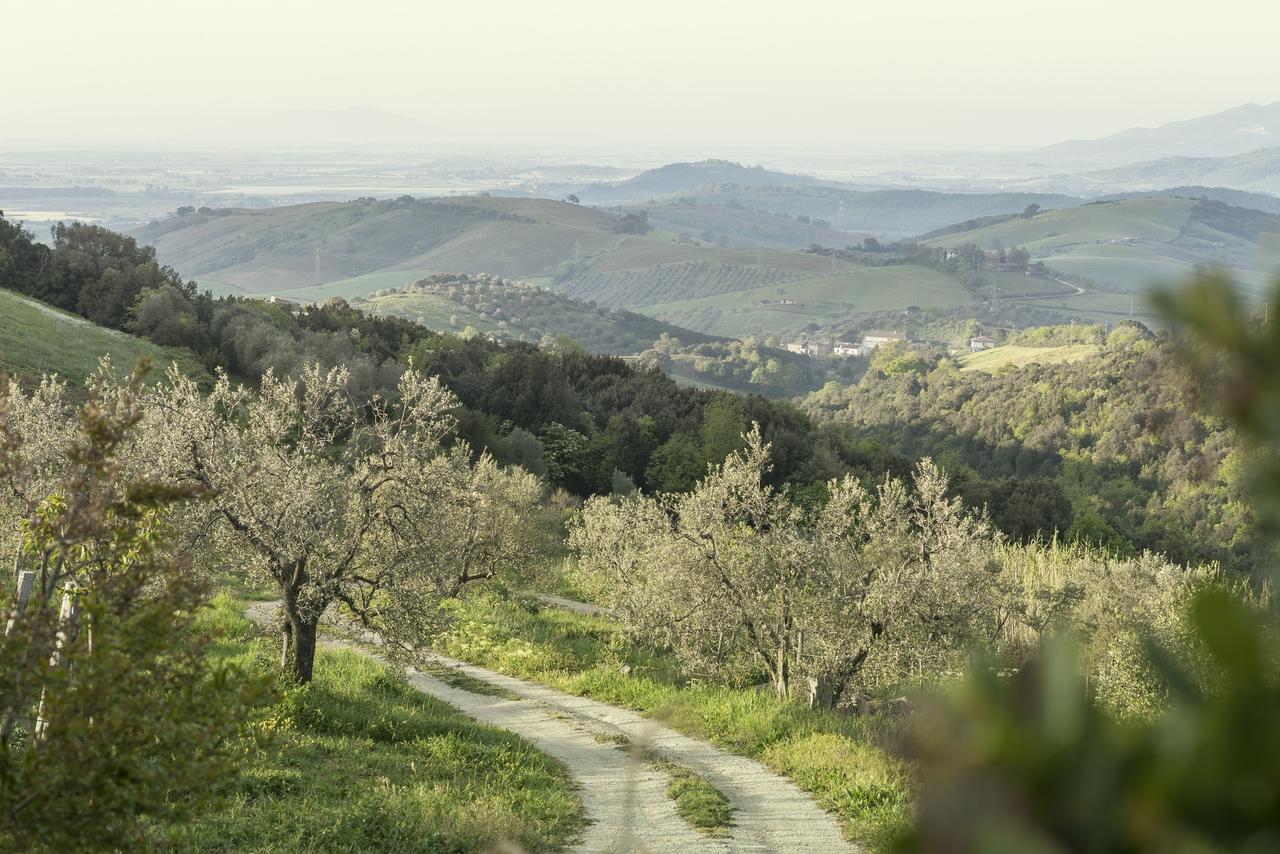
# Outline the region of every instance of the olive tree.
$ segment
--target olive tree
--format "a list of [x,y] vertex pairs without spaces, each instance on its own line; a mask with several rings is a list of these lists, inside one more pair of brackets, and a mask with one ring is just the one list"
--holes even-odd
[[169,371],[166,384],[155,391],[153,428],[164,434],[178,477],[208,490],[211,530],[244,570],[276,585],[283,603],[282,652],[295,681],[311,680],[318,623],[326,608],[336,600],[358,606],[361,587],[379,587],[391,495],[404,491],[441,452],[441,441],[453,426],[454,397],[435,380],[410,369],[401,377],[395,402],[375,399],[365,408],[357,405],[349,393],[346,369],[323,370],[315,365],[303,369],[295,380],[267,373],[257,391],[237,386],[222,373],[208,395],[175,369]]
[[927,679],[959,666],[970,642],[989,642],[996,628],[1002,594],[992,550],[999,539],[985,517],[966,512],[959,498],[948,497],[948,478],[928,459],[919,462],[910,484],[888,477],[870,495],[850,479],[828,485],[829,500],[812,524],[822,555],[807,593],[808,632],[804,659],[810,676],[824,695],[837,698],[855,680],[873,684],[893,684],[908,678]]
[[424,455],[410,452],[392,489],[384,490],[379,499],[385,522],[377,532],[379,563],[351,606],[366,625],[380,633],[389,654],[414,656],[444,624],[440,602],[460,596],[468,585],[525,570],[539,547],[538,515],[544,486],[537,477],[519,468],[504,469],[487,453],[472,461],[470,448],[460,442],[443,454],[438,454],[424,465],[412,463]]
[[797,677],[808,677],[815,701],[828,703],[867,671],[896,679],[910,662],[958,655],[966,640],[986,627],[992,575],[986,558],[994,536],[985,520],[963,512],[958,501],[946,497],[946,478],[928,461],[918,467],[913,489],[889,479],[872,495],[850,476],[827,484],[828,499],[819,509],[803,506],[767,484],[769,448],[755,428],[745,436],[745,447],[714,468],[687,494],[590,500],[571,528],[570,539],[588,583],[593,583],[632,630],[649,641],[672,647],[690,666],[727,680],[742,676],[745,669],[763,668],[778,696],[787,697]]

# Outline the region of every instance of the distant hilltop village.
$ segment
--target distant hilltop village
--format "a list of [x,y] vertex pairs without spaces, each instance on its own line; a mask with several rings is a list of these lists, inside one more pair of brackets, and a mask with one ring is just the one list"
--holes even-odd
[[831,357],[858,356],[868,355],[879,346],[893,342],[909,340],[906,334],[896,331],[873,330],[864,334],[862,341],[857,343],[842,341],[806,340],[785,344],[787,351],[816,358]]

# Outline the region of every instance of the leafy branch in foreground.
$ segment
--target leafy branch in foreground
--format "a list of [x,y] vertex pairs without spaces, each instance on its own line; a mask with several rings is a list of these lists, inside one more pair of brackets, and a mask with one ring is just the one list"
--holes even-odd
[[205,591],[169,542],[169,511],[198,496],[195,490],[168,482],[130,476],[128,464],[142,415],[137,379],[123,387],[97,381],[76,420],[65,421],[58,390],[49,384],[30,395],[0,381],[0,501],[6,519],[18,525],[16,570],[35,576],[26,606],[4,602],[11,621],[0,648],[0,845],[11,850],[42,846],[55,850],[117,849],[142,843],[141,818],[179,815],[208,796],[213,783],[231,771],[236,739],[246,719],[245,710],[263,697],[263,683],[206,659],[205,642],[193,624]]
[[1063,639],[1047,644],[1039,658],[1011,680],[998,675],[986,660],[971,668],[965,687],[950,704],[927,704],[916,729],[924,780],[914,836],[902,845],[908,851],[1274,851],[1280,843],[1280,660],[1276,655],[1277,632],[1265,616],[1244,608],[1235,596],[1221,589],[1200,594],[1193,605],[1192,624],[1206,659],[1197,666],[1178,661],[1162,647],[1151,648],[1151,659],[1171,689],[1165,708],[1152,719],[1118,719],[1092,700],[1085,688],[1075,647]]

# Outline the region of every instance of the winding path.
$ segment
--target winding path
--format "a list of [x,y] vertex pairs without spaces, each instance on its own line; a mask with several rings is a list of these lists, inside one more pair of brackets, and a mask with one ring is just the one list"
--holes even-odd
[[[410,685],[453,706],[470,717],[517,733],[565,765],[578,787],[590,825],[573,851],[590,852],[849,852],[857,850],[842,838],[837,822],[792,783],[756,762],[684,735],[628,710],[572,695],[435,654],[433,662],[502,690],[507,698],[463,690],[423,671],[409,670]],[[716,839],[697,833],[682,820],[666,793],[667,775],[640,757],[641,748],[704,776],[727,797],[736,810],[728,838]],[[274,621],[277,602],[251,603],[249,617],[263,626]],[[377,658],[370,650],[327,638],[324,644],[354,648]]]
[[613,613],[607,608],[550,594],[532,594],[541,602],[576,613],[589,616],[596,616],[601,615],[608,616]]

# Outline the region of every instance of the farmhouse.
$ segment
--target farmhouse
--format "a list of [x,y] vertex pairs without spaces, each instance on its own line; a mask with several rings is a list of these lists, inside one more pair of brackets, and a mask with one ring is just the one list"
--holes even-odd
[[832,352],[834,356],[859,356],[863,354],[864,350],[862,346],[858,344],[850,342],[837,342],[833,345]]
[[832,346],[829,342],[820,341],[807,340],[803,341],[786,343],[785,348],[790,352],[817,358],[831,355],[833,350]]
[[861,345],[867,350],[873,349],[882,345],[898,341],[906,340],[906,336],[899,332],[891,331],[874,330],[865,334]]
[[984,335],[970,338],[969,346],[970,352],[978,352],[996,347],[997,343],[996,340],[990,337]]

